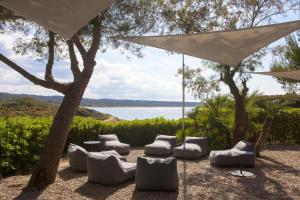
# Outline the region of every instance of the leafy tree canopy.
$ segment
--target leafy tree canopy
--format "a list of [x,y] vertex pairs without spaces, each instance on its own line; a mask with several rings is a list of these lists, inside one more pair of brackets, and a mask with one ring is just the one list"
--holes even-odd
[[[278,46],[274,49],[273,54],[275,57],[273,62],[271,66],[271,71],[287,71],[300,70],[300,49],[299,40],[298,42],[295,35],[291,35],[286,38],[286,43],[287,44]],[[299,81],[281,78],[277,78],[277,81],[281,84],[283,89],[289,93],[296,93],[300,91],[300,85]]]

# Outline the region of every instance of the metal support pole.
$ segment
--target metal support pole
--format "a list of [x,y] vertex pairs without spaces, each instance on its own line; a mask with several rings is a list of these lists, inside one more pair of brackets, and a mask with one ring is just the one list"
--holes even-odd
[[183,53],[182,58],[182,127],[183,143],[185,139],[185,58]]

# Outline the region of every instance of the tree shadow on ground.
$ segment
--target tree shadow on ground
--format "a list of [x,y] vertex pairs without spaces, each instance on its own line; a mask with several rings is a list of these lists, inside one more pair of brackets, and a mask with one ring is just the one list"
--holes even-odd
[[276,170],[284,171],[282,172],[286,173],[293,173],[298,176],[300,172],[300,170],[297,169],[293,167],[287,165],[272,158],[267,156],[261,156],[260,159],[261,161],[266,160],[264,161],[268,161],[270,162],[264,165],[265,166],[269,169]]
[[[199,169],[199,171],[191,174],[187,174],[184,171],[183,173],[180,178],[182,179],[183,189],[182,194],[183,192],[183,200],[196,199],[230,199],[230,197],[226,192],[222,192],[222,191],[226,191],[227,187],[228,187],[224,181],[226,179],[230,178],[230,176],[228,172],[230,170],[227,168],[215,168],[211,166],[210,168],[203,169]],[[200,191],[195,192],[192,188],[195,186],[196,187],[201,187]],[[183,166],[187,165],[183,162]],[[222,179],[220,179],[220,176],[222,176]]]
[[131,184],[132,184],[135,182],[132,180],[121,185],[115,186],[106,186],[99,184],[87,182],[83,185],[76,189],[75,192],[76,192],[88,198],[98,200],[102,200],[106,199],[112,195],[117,191],[130,185]]
[[182,161],[184,164],[189,163],[199,163],[200,162],[208,159],[208,156],[203,156],[205,157],[201,157],[196,159],[187,159],[181,158],[177,158],[176,157],[177,161]]
[[289,196],[289,195],[282,184],[278,182],[275,178],[268,176],[266,176],[265,171],[266,170],[281,170],[278,172],[279,174],[283,167],[283,165],[277,166],[274,169],[274,165],[270,165],[270,163],[266,163],[265,161],[261,159],[257,159],[255,168],[250,171],[256,175],[252,178],[237,178],[237,182],[238,182],[242,185],[243,185],[244,190],[251,195],[252,193],[253,198],[262,199],[267,197],[269,199],[284,199],[288,200],[293,198]]
[[[229,172],[236,168],[219,168],[211,165],[209,168],[202,168],[195,172],[191,173],[186,173],[187,169],[189,165],[187,161],[183,161],[183,172],[180,176],[183,186],[183,199],[191,199],[195,198],[200,199],[222,199],[239,198],[243,197],[243,199],[293,199],[286,190],[283,184],[279,182],[276,178],[271,176],[272,173],[266,175],[266,170],[275,170],[275,173],[282,173],[282,171],[289,173],[295,173],[298,177],[299,170],[281,163],[271,158],[266,158],[274,163],[266,162],[262,159],[257,159],[257,165],[253,168],[249,168],[243,169],[254,173],[255,176],[249,178],[232,176]],[[292,193],[299,194],[298,190],[294,189]],[[193,191],[194,186],[199,189],[197,191]]]
[[44,188],[42,189],[28,190],[24,189],[17,197],[13,198],[13,200],[35,200],[39,198],[39,197],[43,192],[43,191],[47,189],[48,188]]
[[178,191],[174,192],[168,191],[141,191],[136,189],[133,191],[132,198],[130,199],[135,200],[148,200],[146,199],[153,200],[163,200],[167,199],[169,200],[173,200],[177,199],[178,195]]
[[87,173],[80,173],[72,171],[73,170],[69,167],[65,168],[64,169],[59,171],[58,173],[59,177],[63,179],[64,181],[68,181],[72,179],[80,178],[87,175],[85,174]]

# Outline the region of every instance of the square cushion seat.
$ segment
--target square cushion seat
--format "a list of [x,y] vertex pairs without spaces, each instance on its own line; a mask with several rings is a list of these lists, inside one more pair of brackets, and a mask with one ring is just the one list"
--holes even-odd
[[155,141],[154,143],[146,145],[145,148],[144,153],[147,155],[156,155],[160,156],[169,155],[172,153],[172,149],[170,144],[168,142],[164,141]]
[[195,144],[191,144],[187,143],[187,144],[184,145],[184,144],[178,147],[174,148],[174,156],[177,158],[191,159],[195,159],[205,155],[205,154],[204,150],[203,152],[200,146]]
[[136,167],[136,163],[130,163],[126,162],[115,156],[111,155],[107,155],[95,153],[88,153],[87,160],[87,169],[88,181],[105,185],[111,185],[109,186],[117,185],[121,184],[129,180],[134,178],[135,174]]
[[181,146],[174,148],[174,156],[178,158],[189,159],[196,159],[207,154],[207,145],[208,147],[207,141],[207,137],[186,137],[184,142]]
[[114,150],[118,152],[120,154],[128,154],[130,151],[130,145],[128,144],[122,143],[118,141],[107,141],[105,144],[105,145],[104,149],[107,150]]
[[255,152],[255,148],[254,144],[247,142],[243,141],[239,141],[232,149],[227,150],[211,151],[209,157],[211,164],[218,166],[238,166],[253,167],[255,164],[256,155]]
[[[87,170],[87,156],[88,152],[85,149],[77,145],[70,143],[68,147],[68,154],[69,164],[71,169],[76,172],[86,172]],[[126,159],[127,158],[123,157],[114,150],[110,150],[112,151],[93,152],[89,152],[92,155],[114,156],[118,158],[123,161],[126,161]]]
[[151,155],[164,156],[169,155],[173,153],[173,150],[176,144],[176,136],[160,135],[158,135],[153,143],[151,144],[146,145],[145,148],[144,153],[147,155]]
[[114,150],[118,152],[120,154],[128,154],[130,151],[130,145],[128,144],[123,143],[119,141],[118,137],[114,134],[110,134],[106,135],[99,135],[99,139],[101,143],[100,146],[101,146],[101,150]]
[[74,171],[79,172],[86,172],[87,168],[86,163],[86,157],[88,152],[83,148],[77,145],[70,143],[68,147],[67,154],[69,161],[70,168]]
[[136,183],[136,188],[140,190],[162,190],[177,191],[179,183],[177,167],[177,162],[175,158],[171,157],[164,159],[160,158],[156,158],[138,157],[137,162],[137,166],[135,179]]

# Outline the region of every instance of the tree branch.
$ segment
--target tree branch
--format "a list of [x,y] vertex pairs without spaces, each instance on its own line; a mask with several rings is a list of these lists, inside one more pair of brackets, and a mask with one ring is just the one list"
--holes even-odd
[[103,15],[99,16],[97,16],[92,22],[94,26],[93,31],[93,38],[91,46],[89,50],[88,51],[88,55],[93,61],[95,57],[99,47],[101,39],[101,23],[103,19]]
[[81,73],[81,72],[78,66],[78,62],[75,52],[74,47],[74,43],[70,40],[68,40],[67,43],[69,51],[70,60],[71,64],[71,70],[73,74],[74,80],[75,81],[77,81]]
[[50,81],[54,81],[52,73],[52,71],[54,60],[54,52],[55,40],[54,33],[51,31],[49,31],[49,35],[48,48],[48,61],[46,66],[45,79],[45,80]]
[[15,63],[10,60],[2,54],[0,52],[0,60],[7,65],[16,71],[24,77],[33,83],[37,85],[39,85],[49,89],[52,89],[64,94],[66,93],[69,88],[70,84],[64,84],[53,81],[47,81],[40,79],[33,75],[28,72],[19,66]]
[[229,86],[230,91],[232,95],[236,98],[240,98],[240,92],[233,79],[233,77],[231,73],[232,73],[229,67],[227,66],[225,66],[223,75],[223,79],[222,81]]
[[80,41],[78,37],[78,35],[76,35],[72,37],[72,40],[76,46],[80,53],[83,59],[85,59],[85,58],[87,55],[87,53],[84,47]]
[[247,94],[249,90],[249,88],[247,86],[247,80],[245,79],[243,79],[242,82],[243,87],[242,92],[243,97],[245,97]]

